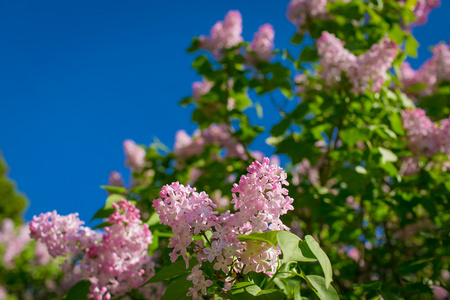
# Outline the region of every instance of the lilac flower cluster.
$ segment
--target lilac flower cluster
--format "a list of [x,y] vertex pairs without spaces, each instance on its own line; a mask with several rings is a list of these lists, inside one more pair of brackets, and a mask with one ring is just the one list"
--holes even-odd
[[318,54],[321,56],[320,63],[322,67],[321,74],[324,79],[327,86],[333,86],[341,81],[341,74],[344,73],[349,80],[353,87],[352,91],[356,94],[361,94],[368,90],[372,92],[380,91],[387,78],[386,72],[392,65],[392,63],[397,54],[397,45],[392,41],[388,39],[381,40],[378,44],[374,44],[369,51],[359,56],[356,56],[344,48],[344,42],[340,40],[335,36],[327,32],[323,32],[321,37],[317,41]]
[[440,6],[440,0],[418,0],[414,9],[414,12],[416,17],[415,24],[418,25],[422,25],[426,23],[428,19],[428,16],[432,9],[436,8],[436,7]]
[[146,153],[144,149],[143,148],[138,146],[134,141],[130,140],[126,140],[123,142],[123,146],[125,154],[126,160],[125,165],[131,168],[133,172],[138,172],[144,167],[145,161],[145,157]]
[[211,29],[210,33],[210,37],[200,36],[200,48],[206,50],[211,51],[214,57],[219,58],[222,56],[224,49],[230,48],[237,45],[243,41],[241,34],[242,34],[242,17],[239,11],[233,10],[227,13],[225,17],[224,21],[220,21],[215,24]]
[[[299,27],[299,31],[302,32],[301,27],[310,20],[321,20],[330,18],[327,8],[327,3],[331,2],[335,2],[337,0],[317,0],[313,1],[309,0],[292,0],[288,5],[286,16],[291,22]],[[341,0],[344,2],[348,2],[351,0]]]
[[210,92],[211,89],[214,85],[214,83],[204,78],[202,79],[204,80],[195,82],[192,84],[192,88],[193,96],[192,94],[193,99],[197,100],[197,101],[201,99],[202,96]]
[[[230,287],[235,279],[233,275],[244,273],[251,271],[273,273],[277,267],[278,250],[271,245],[263,242],[255,241],[242,242],[238,239],[239,235],[270,230],[290,230],[280,221],[280,216],[293,209],[292,203],[293,199],[287,196],[288,191],[282,185],[288,185],[285,172],[279,167],[270,163],[269,158],[264,158],[262,164],[256,161],[247,168],[249,174],[241,177],[239,184],[234,184],[232,191],[235,214],[228,211],[219,215],[215,210],[216,206],[205,192],[197,193],[195,188],[185,187],[177,182],[164,186],[160,194],[161,198],[154,200],[153,205],[160,216],[161,223],[171,227],[174,233],[170,241],[169,247],[174,249],[170,256],[173,263],[181,255],[186,262],[186,267],[190,266],[188,254],[196,254],[198,264],[192,268],[192,273],[186,278],[194,284],[187,295],[197,299],[202,299],[202,295],[206,295],[206,288],[214,283],[205,277],[202,270],[202,262],[207,261],[213,264],[213,268],[224,273],[225,290]],[[203,235],[205,239],[194,242],[194,235]]]
[[412,175],[418,172],[419,170],[417,163],[420,156],[430,157],[438,153],[445,153],[450,159],[450,117],[446,119],[441,120],[439,127],[427,117],[424,110],[417,108],[415,109],[407,109],[403,111],[402,116],[403,126],[406,130],[408,141],[408,146],[415,156],[406,158],[405,159],[402,166],[401,173],[405,175]]
[[[12,269],[15,265],[14,259],[19,256],[31,241],[30,236],[30,231],[28,225],[22,225],[15,229],[14,222],[10,219],[4,219],[1,225],[0,230],[0,245],[4,245],[4,250],[2,254],[2,259],[4,266],[8,269]],[[43,244],[37,241],[35,249],[35,255],[33,263],[36,265],[43,265],[47,264],[50,260],[50,256],[47,250]]]
[[174,150],[175,155],[180,159],[184,159],[196,155],[201,154],[206,146],[211,144],[215,144],[226,149],[226,156],[234,158],[239,157],[245,160],[248,158],[243,145],[234,138],[232,136],[226,125],[218,125],[212,124],[210,127],[202,131],[198,130],[195,131],[193,137],[191,137],[183,130],[178,131],[176,134]]
[[275,33],[272,25],[268,24],[263,24],[265,25],[260,26],[258,30],[254,35],[253,40],[250,46],[250,52],[246,56],[247,60],[251,63],[255,64],[259,61],[270,61],[273,56],[274,40]]
[[112,205],[115,211],[107,221],[113,225],[105,228],[104,235],[83,226],[84,222],[80,221],[77,214],[71,214],[67,216],[60,216],[55,211],[35,216],[30,224],[31,237],[38,241],[43,242],[47,247],[51,256],[65,256],[66,260],[63,266],[63,270],[79,280],[89,280],[91,284],[89,297],[98,300],[111,298],[111,294],[119,296],[137,287],[144,282],[146,278],[152,276],[153,262],[147,252],[148,246],[152,241],[152,236],[147,224],[142,224],[138,209],[124,199]]
[[[400,71],[400,80],[405,92],[412,96],[418,95],[421,96],[427,96],[433,93],[441,81],[450,81],[450,45],[446,44],[441,44],[433,47],[433,57],[425,62],[417,71],[413,70],[407,62],[402,65]],[[418,84],[423,84],[424,88],[419,91],[409,91],[410,87]]]
[[123,187],[125,186],[124,180],[123,179],[121,173],[120,173],[116,171],[112,171],[109,173],[108,180],[108,186]]
[[293,0],[288,4],[287,13],[287,18],[294,24],[298,26],[302,25],[309,19],[323,19],[327,17],[327,11],[326,6],[328,1],[326,0],[308,1],[310,0]]

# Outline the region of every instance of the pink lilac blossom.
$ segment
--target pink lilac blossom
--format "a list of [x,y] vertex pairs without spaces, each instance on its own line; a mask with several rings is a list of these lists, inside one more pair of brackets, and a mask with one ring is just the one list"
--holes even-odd
[[177,158],[181,159],[185,159],[192,156],[201,154],[203,151],[206,145],[216,144],[218,146],[226,149],[226,157],[234,158],[239,157],[245,160],[247,159],[247,155],[245,149],[242,144],[238,142],[235,138],[233,138],[230,131],[226,125],[219,125],[214,124],[202,131],[195,131],[192,138],[183,130],[178,131],[176,135],[174,148],[174,152]]
[[0,286],[0,300],[3,300],[7,298],[8,294],[7,290],[2,286]]
[[414,14],[415,12],[416,19],[414,24],[418,25],[422,25],[426,23],[428,19],[428,16],[432,9],[436,8],[436,7],[440,6],[440,1],[438,0],[418,0],[414,9]]
[[327,11],[326,7],[328,0],[319,0],[315,1],[307,0],[293,0],[288,4],[287,13],[287,17],[294,25],[300,26],[304,24],[309,19],[323,19],[327,17]]
[[251,52],[246,55],[248,61],[252,63],[256,63],[259,61],[270,61],[273,56],[274,40],[275,33],[272,25],[268,24],[263,24],[254,35],[253,41],[250,46],[250,50]]
[[121,174],[119,172],[115,171],[111,171],[109,174],[108,181],[108,186],[124,187],[124,181]]
[[419,158],[417,157],[404,157],[402,160],[401,169],[400,167],[399,173],[400,175],[405,176],[411,176],[418,173],[420,170],[420,168],[418,164],[419,160]]
[[[315,1],[307,0],[292,0],[288,5],[286,16],[291,22],[299,27],[299,32],[304,32],[301,28],[307,21],[312,20],[319,20],[328,19],[331,17],[328,12],[327,7],[327,3],[331,3],[337,0],[313,0]],[[348,2],[351,0],[342,0],[342,2]]]
[[11,269],[15,266],[14,259],[21,254],[30,241],[29,232],[27,226],[20,226],[16,232],[13,221],[10,219],[5,219],[2,223],[0,234],[0,244],[4,244],[6,246],[2,255],[2,259],[4,264],[7,269]]
[[368,90],[372,92],[377,92],[381,89],[387,77],[386,73],[391,66],[393,61],[397,54],[397,48],[396,44],[388,39],[381,40],[378,44],[374,44],[369,51],[357,57],[349,51],[344,48],[344,42],[340,40],[332,34],[325,31],[317,42],[318,53],[321,57],[320,62],[322,69],[320,73],[325,81],[325,85],[332,86],[342,81],[341,74],[345,73],[353,87],[352,91],[356,94],[361,94]]
[[[160,217],[162,224],[171,226],[174,233],[170,241],[169,247],[174,249],[170,256],[173,263],[181,255],[189,267],[189,259],[188,254],[191,249],[197,256],[198,264],[193,267],[191,273],[186,279],[193,281],[193,286],[189,291],[187,295],[195,299],[202,299],[202,295],[206,295],[207,289],[212,283],[202,272],[202,262],[207,261],[214,264],[213,268],[224,273],[224,279],[231,269],[236,273],[246,273],[250,270],[272,274],[276,271],[279,251],[271,245],[260,241],[252,241],[242,242],[238,239],[238,235],[269,230],[290,230],[280,221],[280,216],[293,209],[292,204],[293,199],[287,196],[287,190],[282,186],[287,184],[286,175],[280,167],[270,163],[269,158],[264,158],[262,164],[256,161],[247,168],[249,174],[242,176],[238,184],[234,184],[232,191],[233,195],[234,213],[227,211],[219,215],[217,211],[212,210],[217,207],[205,192],[197,193],[194,188],[183,186],[177,182],[164,186],[160,193],[161,198],[154,200],[153,205]],[[193,235],[202,235],[208,231],[212,232],[209,238],[194,243]],[[226,278],[225,287],[230,287],[230,282],[234,278]]]
[[[427,96],[432,94],[435,86],[437,82],[437,78],[435,70],[435,63],[431,60],[429,60],[425,63],[424,63],[420,69],[416,71],[412,69],[409,63],[404,62],[400,68],[400,81],[402,85],[405,92],[411,96],[415,94],[419,94],[421,96]],[[409,91],[410,87],[418,84],[425,84],[424,88],[418,92],[413,92]]]
[[[8,219],[4,219],[2,223],[0,230],[0,244],[4,244],[5,246],[4,252],[2,254],[2,259],[4,264],[6,268],[10,269],[14,267],[15,265],[14,261],[16,257],[20,255],[23,251],[29,244],[31,242],[30,235],[30,230],[28,225],[21,225],[16,229],[12,220]],[[35,246],[35,255],[33,260],[33,264],[38,265],[43,265],[47,264],[50,260],[50,256],[44,244],[37,242]]]
[[224,21],[220,21],[215,24],[211,29],[210,33],[210,37],[200,36],[200,48],[211,51],[214,57],[219,58],[223,55],[223,50],[229,48],[233,47],[237,45],[243,41],[242,35],[242,17],[239,11],[235,10],[230,10],[226,15]]
[[435,66],[436,76],[439,81],[441,80],[450,81],[450,45],[446,44],[439,44],[433,48],[433,55],[434,53],[433,59]]
[[440,135],[442,143],[442,147],[441,151],[447,155],[450,159],[450,116],[446,119],[444,119],[440,121]]
[[414,109],[405,109],[402,114],[403,127],[406,131],[408,140],[408,146],[413,153],[420,156],[430,157],[437,153],[441,150],[441,141],[439,129],[436,124],[431,121],[426,115],[424,110],[418,108]]
[[[446,44],[439,44],[433,48],[433,57],[426,61],[417,71],[413,70],[407,62],[403,63],[400,70],[400,80],[404,91],[411,96],[419,95],[420,96],[429,96],[435,91],[441,81],[450,81],[450,46]],[[425,88],[417,92],[409,90],[411,86],[417,85],[418,84],[424,84]]]
[[208,93],[214,85],[214,83],[204,78],[203,79],[202,81],[194,82],[192,85],[192,92],[193,96],[192,97],[196,100],[200,100],[201,96],[202,96]]
[[383,85],[387,78],[387,72],[391,67],[394,60],[398,52],[398,48],[395,42],[388,39],[383,39],[378,43],[373,45],[368,51],[357,58],[357,64],[350,69],[347,74],[353,84],[355,90],[361,94],[368,90],[372,92],[376,92],[381,90]]
[[[30,224],[31,237],[46,244],[50,254],[54,257],[59,256],[65,256],[66,260],[62,267],[64,273],[74,274],[74,278],[81,280],[85,279],[91,282],[89,298],[97,300],[110,299],[111,295],[120,296],[133,289],[137,288],[148,278],[152,276],[153,262],[147,252],[148,246],[152,241],[152,236],[147,224],[142,224],[139,212],[134,205],[123,199],[118,202],[111,204],[115,211],[107,221],[113,225],[105,228],[104,234],[100,234],[87,227],[80,226],[84,223],[79,220],[77,213],[66,216],[59,216],[55,212],[42,214],[38,217],[35,216]],[[75,265],[74,261],[79,261]]]
[[123,142],[123,146],[125,154],[126,160],[125,165],[131,168],[133,172],[138,172],[141,170],[145,163],[145,157],[146,153],[144,149],[138,146],[134,141],[128,139]]
[[433,299],[438,300],[445,300],[449,299],[449,295],[450,296],[448,291],[442,287],[441,286],[433,285],[431,287],[433,294]]

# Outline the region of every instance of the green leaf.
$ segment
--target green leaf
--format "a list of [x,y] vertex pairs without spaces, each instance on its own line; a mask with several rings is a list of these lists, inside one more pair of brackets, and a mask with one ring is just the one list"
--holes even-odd
[[104,208],[106,209],[110,209],[112,208],[112,204],[117,202],[124,198],[124,196],[119,194],[112,194],[107,198],[106,203]]
[[432,260],[433,259],[426,259],[418,260],[414,259],[405,262],[399,265],[397,270],[399,274],[406,275],[413,274],[425,268]]
[[104,219],[109,217],[115,210],[111,208],[109,209],[102,208],[98,210],[91,219],[91,220],[98,219]]
[[255,109],[257,113],[258,118],[261,119],[263,118],[263,109],[260,103],[258,102],[257,102],[254,104],[255,108]]
[[303,48],[303,50],[300,55],[299,59],[299,63],[307,62],[311,62],[316,61],[319,57],[316,49],[309,46],[307,46]]
[[403,136],[405,134],[402,123],[402,120],[399,114],[397,113],[395,113],[390,116],[390,120],[391,126],[394,132],[395,132],[398,134]]
[[271,130],[271,134],[276,137],[282,135],[288,129],[291,124],[291,119],[289,118],[284,118],[281,122],[273,126],[273,127]]
[[413,57],[417,57],[417,49],[419,46],[419,44],[415,38],[411,35],[409,35],[406,40],[405,47],[405,53],[410,56]]
[[277,244],[277,234],[281,231],[267,231],[262,233],[257,233],[255,232],[248,235],[239,235],[238,238],[241,241],[254,240],[259,241],[263,241],[272,244],[275,248]]
[[306,244],[298,237],[294,234],[286,231],[280,231],[277,235],[278,244],[280,245],[283,255],[283,261],[286,262],[293,261],[306,262],[310,262],[317,261],[317,259]]
[[312,236],[308,235],[305,238],[305,240],[311,250],[318,260],[321,266],[325,276],[325,285],[327,289],[332,281],[332,268],[331,263],[328,257],[324,251],[320,248],[320,246]]
[[185,276],[180,276],[180,277],[174,280],[168,285],[165,293],[163,297],[162,296],[162,300],[171,300],[175,299],[179,300],[184,299],[191,299],[185,295],[188,293],[190,287],[194,286],[193,285],[192,281],[187,280]]
[[200,55],[202,56],[197,57],[194,61],[192,65],[192,68],[197,69],[204,65],[204,64],[208,62],[208,58],[204,55]]
[[89,281],[85,280],[77,282],[75,285],[74,284],[62,299],[65,300],[88,300],[88,296],[87,296],[90,292],[89,288],[91,284]]
[[266,290],[262,290],[257,293],[254,298],[254,299],[261,300],[278,300],[283,298],[283,294],[280,290],[276,289],[268,289]]
[[126,188],[125,187],[109,186],[102,186],[100,187],[108,192],[116,194],[127,194],[128,192]]
[[360,166],[356,166],[355,169],[356,172],[360,174],[367,174],[367,171],[364,167]]
[[405,36],[405,34],[398,24],[394,24],[389,32],[389,36],[391,40],[395,41],[397,44],[401,44],[402,43]]
[[399,159],[397,157],[392,151],[382,147],[378,147],[378,149],[382,157],[382,163],[384,164],[387,162],[395,162]]
[[188,53],[192,53],[198,50],[200,46],[200,42],[198,38],[193,38],[193,41],[190,47],[186,50]]
[[237,289],[232,292],[233,298],[236,300],[249,300],[254,299],[257,294],[261,291],[260,287],[253,283],[250,285],[245,285],[244,287]]
[[95,226],[96,227],[91,228],[94,229],[100,229],[106,227],[113,225],[112,224],[108,222],[104,222],[100,224]]
[[418,83],[408,87],[407,90],[408,93],[417,93],[425,89],[426,87],[427,89],[427,85],[423,83]]
[[255,285],[255,283],[251,282],[236,282],[236,280],[231,289],[232,290],[234,290],[247,287],[253,285]]
[[[191,266],[187,269],[186,267],[186,263],[183,258],[173,263],[169,265],[170,266],[165,267],[155,274],[154,276],[140,286],[143,286],[149,283],[152,283],[159,282],[179,276],[183,274],[188,273]],[[193,265],[192,259],[191,257],[190,265]]]
[[306,277],[309,285],[312,287],[319,298],[325,300],[332,300],[339,299],[339,297],[335,289],[331,285],[327,286],[326,281],[326,279],[320,276],[314,275],[307,275]]
[[371,131],[367,128],[359,128],[353,127],[355,128],[350,128],[340,131],[340,137],[343,143],[352,147],[356,145],[356,142],[361,141],[365,141],[369,140],[370,132]]
[[302,43],[304,35],[296,33],[292,38],[289,42],[295,45],[300,45]]
[[159,214],[157,212],[153,212],[149,219],[146,222],[147,225],[148,223],[148,226],[153,226],[159,224],[160,222]]

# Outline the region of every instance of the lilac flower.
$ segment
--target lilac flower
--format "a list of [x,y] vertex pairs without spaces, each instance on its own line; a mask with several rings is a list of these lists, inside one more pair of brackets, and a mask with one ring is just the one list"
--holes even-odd
[[434,53],[433,60],[435,65],[436,75],[437,79],[440,80],[450,81],[450,45],[446,44],[439,44],[433,48],[433,55]]
[[204,78],[203,79],[202,81],[194,82],[192,85],[192,91],[193,95],[192,97],[196,100],[200,100],[201,96],[205,95],[205,94],[209,93],[210,89],[214,86],[214,83]]
[[[115,211],[107,221],[113,225],[105,228],[104,234],[97,233],[89,228],[81,226],[83,222],[78,219],[78,214],[73,214],[66,216],[60,216],[55,212],[42,214],[38,217],[35,216],[30,224],[31,237],[45,244],[53,257],[65,256],[66,260],[62,267],[64,272],[80,280],[87,280],[91,281],[89,298],[97,300],[110,299],[112,294],[119,296],[124,294],[132,289],[139,287],[146,279],[152,275],[153,263],[147,252],[148,246],[152,241],[152,236],[147,224],[142,224],[138,208],[124,199],[112,205]],[[79,261],[75,265],[74,261]]]
[[[435,91],[440,81],[450,81],[450,46],[446,44],[439,44],[433,48],[433,57],[425,62],[417,71],[413,70],[407,62],[404,62],[400,70],[400,79],[404,91],[410,95],[429,96]],[[412,86],[417,84],[424,84],[425,88],[417,92],[407,90]]]
[[123,146],[126,158],[126,160],[125,165],[131,168],[133,172],[138,172],[141,170],[145,163],[145,150],[137,145],[134,141],[128,139],[123,142]]
[[108,186],[124,187],[124,181],[121,174],[119,172],[115,171],[111,171],[109,174],[108,182]]
[[391,66],[393,61],[397,54],[397,48],[396,44],[388,39],[381,40],[378,44],[374,44],[370,50],[358,57],[353,54],[344,48],[344,42],[340,40],[333,35],[325,31],[317,42],[318,53],[321,57],[320,62],[322,69],[320,73],[325,81],[325,85],[331,87],[342,81],[341,76],[344,72],[353,87],[352,91],[356,94],[361,94],[368,90],[372,92],[377,92],[381,89],[387,77],[386,73]]
[[432,9],[436,8],[440,5],[440,1],[438,0],[418,0],[414,9],[414,14],[415,12],[416,19],[414,24],[418,25],[422,25],[426,23],[428,18],[428,16]]
[[[411,68],[409,63],[405,62],[402,65],[400,69],[400,81],[402,84],[404,91],[411,96],[418,93],[420,96],[424,96],[431,95],[434,89],[437,82],[437,78],[435,70],[435,63],[431,60],[426,61],[420,69],[416,71]],[[410,92],[408,89],[412,86],[416,85],[422,83],[426,87],[419,92]]]
[[251,53],[247,53],[246,57],[251,63],[255,63],[259,61],[269,61],[273,57],[274,39],[275,34],[272,25],[268,24],[263,24],[254,35],[253,41],[250,46]]
[[441,141],[438,126],[430,120],[422,109],[416,108],[418,109],[407,109],[402,112],[403,127],[405,128],[408,138],[408,145],[412,152],[420,156],[430,157],[441,150]]
[[[270,163],[269,158],[264,158],[262,164],[256,161],[247,168],[249,174],[241,176],[239,184],[235,184],[232,190],[235,214],[228,211],[219,215],[215,210],[216,206],[205,192],[197,193],[194,188],[183,186],[177,182],[164,186],[160,193],[161,198],[154,200],[153,205],[160,217],[161,223],[172,227],[173,235],[169,240],[169,247],[174,249],[170,256],[173,263],[182,255],[188,268],[189,264],[188,252],[193,251],[197,256],[198,264],[192,268],[192,273],[186,278],[192,281],[194,285],[187,294],[195,299],[201,299],[201,295],[206,295],[206,289],[213,283],[206,279],[201,268],[204,261],[208,261],[214,264],[213,268],[226,274],[231,268],[237,273],[246,273],[251,270],[256,272],[273,273],[277,267],[279,251],[269,244],[258,241],[241,242],[237,237],[242,234],[249,234],[253,232],[263,232],[267,230],[290,230],[280,221],[280,216],[293,209],[292,204],[293,199],[287,196],[287,190],[282,186],[287,184],[286,175],[280,167]],[[202,235],[208,231],[212,233],[206,241],[201,240],[194,243],[193,235]]]
[[219,58],[222,56],[224,49],[230,48],[237,45],[244,40],[241,38],[242,28],[242,18],[240,12],[236,10],[232,10],[227,13],[224,21],[220,21],[215,24],[212,28],[210,32],[210,37],[200,36],[200,47],[206,50],[211,51],[214,57]]

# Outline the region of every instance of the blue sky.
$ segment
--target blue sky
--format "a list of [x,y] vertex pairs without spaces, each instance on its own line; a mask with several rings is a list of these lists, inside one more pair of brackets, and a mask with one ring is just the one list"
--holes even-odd
[[[249,41],[258,27],[264,23],[271,23],[276,31],[275,43],[278,48],[284,48],[296,29],[284,16],[289,1],[268,0],[250,1],[235,0],[221,1],[202,0],[190,1],[102,1],[64,1],[0,0],[0,148],[11,170],[10,176],[31,201],[24,217],[29,220],[36,214],[56,209],[61,215],[79,211],[81,219],[88,221],[94,212],[104,204],[106,193],[98,187],[107,183],[108,171],[119,170],[127,178],[129,173],[124,166],[122,143],[124,139],[130,138],[141,144],[150,144],[156,136],[169,147],[173,146],[175,131],[182,129],[192,132],[196,126],[190,121],[191,109],[178,107],[179,100],[191,93],[191,82],[199,79],[190,67],[194,56],[185,53],[192,37],[209,33],[210,27],[231,9],[239,9],[243,16],[244,38]],[[413,30],[420,44],[419,59],[410,60],[416,69],[426,59],[430,57],[429,46],[448,39],[450,1],[444,0],[441,7],[431,13],[429,23]],[[268,152],[272,150],[260,140],[255,147]],[[271,109],[270,104],[262,103],[266,110]]]

